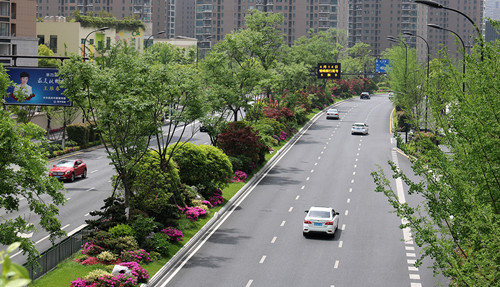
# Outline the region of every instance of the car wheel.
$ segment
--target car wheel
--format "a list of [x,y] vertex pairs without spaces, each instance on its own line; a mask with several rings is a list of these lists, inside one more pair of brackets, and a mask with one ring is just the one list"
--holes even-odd
[[75,172],[71,173],[70,180],[70,182],[73,182],[75,179],[75,174],[74,173]]
[[303,236],[306,238],[308,238],[308,233],[304,232],[303,231]]
[[87,176],[87,169],[84,169],[83,174],[82,172],[81,178],[86,178]]

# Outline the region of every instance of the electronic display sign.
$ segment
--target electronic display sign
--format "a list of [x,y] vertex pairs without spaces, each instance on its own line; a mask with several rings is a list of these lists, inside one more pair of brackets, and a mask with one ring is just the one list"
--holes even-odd
[[317,70],[317,77],[320,79],[339,79],[341,75],[341,64],[339,63],[318,63]]

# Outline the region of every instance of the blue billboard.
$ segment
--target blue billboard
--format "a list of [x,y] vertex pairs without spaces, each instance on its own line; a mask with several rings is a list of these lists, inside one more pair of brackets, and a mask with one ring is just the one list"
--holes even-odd
[[375,72],[378,73],[387,73],[388,69],[390,68],[390,64],[389,59],[376,59],[376,63]]
[[14,105],[59,106],[71,106],[72,104],[70,100],[62,94],[63,90],[59,85],[60,80],[56,75],[58,70],[55,68],[38,68],[16,67],[7,67],[6,70],[10,78],[15,84],[7,89],[7,94],[4,98],[6,104]]

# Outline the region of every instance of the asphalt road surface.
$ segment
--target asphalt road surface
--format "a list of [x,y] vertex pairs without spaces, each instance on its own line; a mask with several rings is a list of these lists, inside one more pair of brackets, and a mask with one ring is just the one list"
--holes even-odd
[[[261,181],[239,200],[185,257],[165,275],[156,286],[208,286],[227,287],[274,286],[377,286],[412,287],[435,286],[436,282],[446,282],[441,278],[434,278],[427,262],[417,269],[413,264],[418,255],[418,249],[412,240],[410,231],[397,228],[401,221],[392,211],[384,195],[375,193],[375,185],[370,174],[380,166],[389,174],[387,161],[405,161],[405,166],[409,171],[408,159],[394,151],[395,143],[390,132],[390,116],[393,106],[386,95],[375,95],[369,100],[352,99],[339,104],[340,120],[327,120],[323,114],[276,165],[265,176]],[[325,236],[302,237],[302,224],[306,210],[312,205],[333,207],[340,215],[339,229],[333,238]],[[353,122],[366,122],[369,126],[369,135],[351,135],[350,129]],[[404,186],[393,181],[394,188],[404,194]]]

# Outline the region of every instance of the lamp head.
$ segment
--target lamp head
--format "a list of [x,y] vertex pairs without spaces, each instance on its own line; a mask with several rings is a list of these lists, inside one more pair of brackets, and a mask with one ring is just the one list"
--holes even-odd
[[444,8],[444,6],[443,5],[433,1],[425,0],[416,0],[413,2],[429,6],[435,8]]
[[97,31],[102,31],[107,30],[110,28],[108,27],[103,27],[101,28]]
[[443,30],[443,27],[439,26],[440,25],[429,23],[431,24],[427,24],[427,26],[433,28]]
[[404,35],[415,36],[415,34],[407,31],[404,31],[402,34]]

